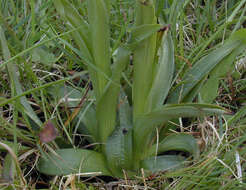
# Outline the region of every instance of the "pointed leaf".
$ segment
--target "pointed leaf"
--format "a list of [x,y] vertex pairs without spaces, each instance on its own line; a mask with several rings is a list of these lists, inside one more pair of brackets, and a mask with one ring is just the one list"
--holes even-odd
[[132,163],[133,158],[132,151],[132,126],[120,126],[108,139],[107,143],[106,144],[106,152],[108,165],[114,175],[114,176],[123,177],[123,169],[126,170],[131,170],[133,162]]
[[196,158],[199,156],[199,148],[197,142],[194,137],[188,134],[177,133],[179,134],[174,134],[170,135],[165,138],[157,145],[152,146],[152,147],[149,152],[150,155],[154,156],[156,151],[156,148],[158,148],[158,152],[156,153],[161,153],[172,150],[188,152]]
[[79,149],[59,149],[54,153],[50,153],[44,157],[46,157],[47,158],[42,157],[39,161],[38,166],[38,170],[42,173],[49,175],[66,175],[76,173],[98,172],[101,172],[101,175],[111,175],[107,168],[105,160],[102,154],[96,152],[91,150]]
[[220,78],[225,77],[226,77],[227,73],[231,71],[233,66],[234,61],[238,55],[246,49],[246,43],[245,43],[236,48],[226,57],[210,72],[209,77],[209,78],[202,88],[201,90],[201,94],[202,100],[206,103],[210,103],[215,99],[218,94],[219,82]]
[[[183,79],[181,80],[185,82],[184,84],[177,87],[173,90],[169,96],[168,102],[171,103],[176,103],[185,99],[185,97],[189,95],[194,87],[202,80],[227,56],[234,52],[234,50],[238,48],[240,49],[243,47],[241,46],[246,47],[246,31],[245,29],[241,29],[233,34],[231,37],[223,46],[204,57],[200,60],[189,70],[185,73]],[[238,50],[237,53],[239,53]]]
[[149,174],[158,172],[162,172],[164,171],[176,169],[184,165],[185,158],[181,156],[175,155],[165,155],[163,156],[151,157],[142,161],[141,164],[141,168],[142,168],[148,172],[150,172]]
[[137,118],[135,123],[134,124],[134,145],[135,151],[137,155],[136,157],[140,157],[144,156],[147,149],[147,145],[149,144],[148,138],[151,134],[154,128],[159,125],[164,123],[172,119],[182,117],[196,117],[215,114],[223,114],[227,112],[222,108],[218,106],[207,104],[175,104],[173,105],[168,105],[164,106],[161,108],[149,113],[141,115]]
[[159,50],[160,52],[159,64],[156,70],[157,70],[148,98],[147,103],[148,101],[148,110],[150,111],[154,109],[162,106],[167,95],[169,91],[173,76],[174,70],[174,49],[172,40],[171,35],[168,31],[165,31],[162,41],[162,44]]
[[117,52],[114,65],[112,71],[113,69],[112,80],[114,82],[109,82],[105,91],[101,98],[99,100],[97,106],[97,115],[99,126],[99,134],[101,138],[101,142],[106,142],[108,136],[111,135],[115,127],[117,102],[120,91],[120,84],[121,74],[124,69],[129,62],[130,58],[130,53],[126,48],[120,47],[117,51]]
[[139,43],[146,39],[161,29],[161,25],[157,24],[142,24],[144,25],[137,26],[130,29],[129,31],[131,35],[131,37],[129,41],[127,46],[131,49],[133,49],[137,47]]
[[[145,103],[152,85],[154,67],[153,65],[155,60],[156,48],[156,41],[157,33],[155,33],[139,43],[137,47],[133,53],[133,63],[134,67],[133,84],[133,110],[134,120],[137,115],[145,113],[145,109],[146,107]],[[153,1],[147,1],[145,4],[140,1],[136,1],[136,26],[142,26],[148,24],[156,24],[157,22],[154,9]]]
[[[87,2],[88,14],[89,24],[90,38],[92,46],[92,49],[93,61],[96,67],[108,76],[110,77],[111,75],[111,70],[110,66],[111,62],[110,57],[110,37],[109,18],[109,14],[108,10],[107,5],[104,0],[91,0]],[[95,93],[96,99],[99,100],[105,91],[105,88],[108,82],[108,81],[105,77],[105,76],[98,72],[96,73],[95,74],[95,78],[92,78],[92,81]],[[92,72],[89,69],[90,73]]]

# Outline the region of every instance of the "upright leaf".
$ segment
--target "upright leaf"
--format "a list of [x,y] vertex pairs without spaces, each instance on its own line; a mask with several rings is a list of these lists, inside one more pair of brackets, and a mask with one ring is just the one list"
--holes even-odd
[[236,48],[215,67],[209,74],[209,78],[204,85],[201,90],[201,94],[202,100],[206,103],[212,103],[212,102],[216,97],[218,95],[219,81],[221,78],[226,77],[226,74],[232,70],[234,61],[239,54],[244,50],[246,49],[246,43],[242,44]]
[[246,31],[245,29],[241,29],[233,34],[231,37],[223,46],[216,50],[212,52],[200,60],[189,70],[185,73],[183,79],[184,83],[179,85],[171,92],[169,96],[168,103],[176,103],[180,101],[182,102],[184,100],[188,98],[186,97],[191,95],[189,94],[192,93],[194,87],[201,82],[219,63],[223,63],[224,62],[220,62],[229,55],[235,52],[236,48],[241,50],[236,52],[237,53],[232,56],[234,56],[240,52],[244,48],[245,50],[246,44]]
[[[134,74],[133,81],[133,109],[134,119],[137,115],[142,114],[146,111],[145,108],[145,103],[149,93],[151,86],[153,78],[154,59],[156,51],[156,32],[149,37],[138,44],[138,45],[133,53]],[[154,6],[152,0],[143,2],[138,0],[136,0],[136,27],[150,24],[156,24],[156,20]]]
[[[88,0],[87,3],[89,23],[90,39],[90,41],[92,45],[92,49],[93,61],[95,65],[99,70],[103,72],[109,77],[111,76],[110,62],[110,36],[109,13],[108,6],[105,2],[104,0]],[[89,70],[90,74],[93,74],[94,78],[92,78],[92,82],[93,84],[96,97],[99,100],[103,94],[108,81],[103,74],[98,72],[94,73],[90,67]]]
[[115,62],[113,66],[112,82],[108,82],[108,84],[103,95],[102,96],[99,100],[97,106],[96,112],[99,126],[99,134],[98,134],[101,138],[101,142],[105,143],[107,139],[108,136],[111,135],[115,127],[117,102],[120,91],[120,84],[121,74],[124,69],[129,62],[130,57],[130,53],[126,48],[120,47],[119,48],[115,58]]
[[154,110],[154,109],[162,106],[171,86],[172,78],[173,78],[174,66],[174,51],[172,39],[171,34],[166,31],[163,37],[161,46],[159,50],[160,57],[158,66],[156,68],[156,74],[155,74],[152,86],[147,100],[148,106],[148,111]]

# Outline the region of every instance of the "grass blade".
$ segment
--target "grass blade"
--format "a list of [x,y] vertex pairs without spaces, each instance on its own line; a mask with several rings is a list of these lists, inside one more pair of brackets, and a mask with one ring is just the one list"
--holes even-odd
[[[18,71],[17,67],[13,64],[12,63],[8,63],[7,68],[11,83],[12,89],[13,87],[12,93],[12,97],[17,96],[23,93],[21,84],[20,83],[17,75]],[[27,100],[25,96],[24,96],[20,98],[20,102],[22,105],[24,109],[25,114],[27,114],[40,128],[42,125],[42,123],[35,113],[30,105]],[[11,57],[7,42],[5,37],[4,32],[1,26],[0,27],[0,37],[3,54],[5,60],[7,60]]]

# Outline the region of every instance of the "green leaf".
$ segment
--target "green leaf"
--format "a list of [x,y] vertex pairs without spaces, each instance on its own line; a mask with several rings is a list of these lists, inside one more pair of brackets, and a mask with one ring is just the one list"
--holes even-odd
[[201,94],[202,100],[206,103],[210,103],[216,98],[218,94],[219,82],[220,78],[225,77],[226,77],[227,73],[231,71],[233,69],[233,65],[234,61],[238,55],[246,49],[246,43],[242,44],[240,46],[236,48],[226,57],[210,72],[209,77],[209,78],[202,88],[201,90]]
[[66,175],[74,173],[102,172],[101,173],[100,175],[111,175],[106,166],[106,163],[104,158],[102,154],[96,152],[91,150],[79,149],[59,149],[54,153],[50,153],[44,157],[41,157],[38,164],[38,170],[42,173],[49,175]]
[[147,170],[147,174],[149,174],[150,176],[151,173],[162,172],[164,171],[176,169],[184,165],[185,158],[181,156],[173,155],[165,155],[163,156],[151,157],[146,159],[141,162],[141,168],[144,168],[142,169]]
[[168,103],[176,103],[180,101],[182,102],[186,97],[187,96],[189,96],[189,93],[192,93],[193,88],[204,79],[204,77],[208,76],[219,63],[224,64],[221,61],[229,55],[233,53],[235,57],[240,51],[233,51],[238,48],[241,50],[246,47],[246,41],[245,34],[246,36],[246,31],[245,29],[241,29],[233,34],[231,37],[223,46],[204,57],[200,60],[189,70],[185,73],[183,78],[184,84],[178,86],[171,92],[169,96]]
[[146,152],[149,142],[148,140],[150,135],[152,134],[153,129],[159,125],[164,123],[172,119],[182,117],[198,117],[207,115],[218,114],[223,114],[227,112],[222,108],[218,106],[207,104],[174,104],[172,105],[167,105],[152,112],[145,114],[139,115],[136,119],[135,123],[134,124],[134,148],[135,148],[134,152],[136,153],[136,157],[140,157],[140,158],[146,154]]
[[147,109],[150,111],[157,108],[162,106],[171,86],[172,79],[174,71],[174,49],[172,40],[171,35],[168,31],[166,31],[163,38],[162,39],[162,44],[159,50],[160,57],[159,59],[159,63],[156,69],[156,72],[154,80],[148,97],[147,103],[149,104]]
[[[156,50],[156,41],[157,33],[154,33],[140,43],[138,45],[133,53],[133,63],[134,67],[133,84],[133,110],[134,120],[137,115],[145,113],[147,111],[145,110],[146,106],[145,103],[152,85],[153,77],[154,65]],[[153,1],[149,1],[145,4],[140,1],[136,1],[136,26],[142,26],[148,24],[155,24],[157,23],[155,15],[154,4],[153,6]]]
[[47,51],[47,50],[40,47],[35,49],[32,52],[32,61],[35,62],[41,63],[45,65],[50,66],[54,63],[55,63],[57,59],[56,58],[54,54]]
[[157,24],[145,24],[131,28],[128,32],[130,32],[131,36],[131,37],[128,43],[127,47],[129,47],[131,49],[136,49],[140,42],[141,42],[149,37],[160,30],[161,29],[161,25]]
[[126,170],[132,170],[133,168],[132,163],[133,165],[132,159],[133,161],[132,146],[133,148],[132,139],[132,125],[131,118],[129,117],[132,112],[131,112],[128,101],[127,100],[123,93],[121,93],[121,98],[119,104],[120,105],[119,110],[119,115],[120,125],[115,131],[108,139],[108,140],[106,144],[106,153],[108,164],[109,167],[114,175],[119,177],[123,177],[123,169]]
[[213,78],[209,78],[204,85],[200,90],[200,94],[202,99],[202,102],[207,103],[212,103],[213,100],[217,97],[218,93],[219,84],[220,78],[216,77],[211,77]]
[[[96,67],[105,74],[110,77],[111,76],[111,72],[110,63],[111,65],[110,56],[110,35],[109,18],[108,5],[103,1],[105,0],[89,0],[91,1],[87,1],[88,15],[89,21],[90,41],[92,45],[92,49],[93,61]],[[95,93],[96,99],[99,100],[104,93],[105,92],[105,88],[108,82],[104,75],[98,72],[93,71],[89,66],[89,71],[91,75],[91,77]]]
[[131,108],[129,103],[128,98],[124,91],[122,90],[119,97],[119,122],[120,126],[131,126],[132,124],[132,108]]
[[246,106],[243,106],[240,110],[239,109],[235,115],[233,115],[229,120],[228,118],[227,125],[230,126],[234,125],[238,123],[244,124],[243,123],[243,118],[245,118],[246,116]]
[[179,134],[174,134],[170,135],[165,138],[157,145],[152,146],[149,152],[149,155],[154,156],[156,152],[157,147],[158,149],[157,153],[159,154],[168,151],[172,150],[181,151],[187,152],[194,156],[194,158],[198,158],[199,154],[199,148],[197,142],[194,137],[188,134],[187,134],[177,133]]
[[90,104],[82,106],[84,107],[76,117],[76,122],[80,122],[78,124],[78,131],[82,134],[89,135],[90,137],[91,138],[86,138],[91,142],[99,142],[98,131],[98,124],[96,115],[96,111],[93,105]]
[[109,81],[104,93],[97,103],[96,111],[99,127],[99,134],[101,142],[105,143],[107,139],[108,136],[111,135],[114,130],[116,122],[116,114],[117,102],[120,91],[120,84],[121,74],[124,69],[129,62],[130,58],[130,53],[126,48],[120,47],[119,48],[115,58],[115,62],[112,69],[113,70],[112,79],[113,82]]
[[106,153],[108,165],[114,175],[114,176],[123,177],[123,169],[125,170],[129,170],[133,169],[132,162],[133,158],[132,149],[132,126],[119,126],[113,134],[109,137],[107,142],[106,145]]

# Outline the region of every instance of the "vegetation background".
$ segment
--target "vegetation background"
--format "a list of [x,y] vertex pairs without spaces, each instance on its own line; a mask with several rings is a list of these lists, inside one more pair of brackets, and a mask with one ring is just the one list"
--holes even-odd
[[[59,135],[56,139],[57,146],[78,147],[88,146],[88,142],[79,134],[74,131],[74,127],[70,122],[76,112],[79,101],[86,95],[90,98],[94,98],[86,89],[89,85],[88,72],[79,55],[79,50],[71,36],[73,29],[69,28],[57,12],[52,0],[1,0],[0,5],[0,112],[0,168],[1,176],[0,189],[22,189],[25,183],[27,189],[109,189],[185,189],[220,189],[246,189],[246,116],[246,58],[245,46],[241,47],[243,51],[229,59],[230,65],[226,68],[220,68],[219,72],[209,76],[210,82],[203,88],[199,90],[201,98],[230,110],[233,114],[220,117],[215,116],[190,120],[185,118],[182,122],[176,121],[177,128],[172,128],[169,132],[179,131],[191,134],[197,139],[201,153],[199,160],[190,163],[188,167],[166,172],[162,172],[147,178],[141,175],[133,180],[111,178],[107,177],[86,177],[72,175],[63,177],[52,177],[40,173],[36,167],[39,159],[43,152],[42,133],[38,131],[39,126],[51,119],[56,123]],[[187,70],[191,69],[194,63],[223,45],[225,41],[236,31],[246,26],[246,0],[217,0],[213,1],[193,0],[180,1],[176,0],[155,0],[159,22],[167,20],[170,25],[175,53],[175,78],[174,83],[182,82],[182,77]],[[135,0],[112,0],[110,28],[111,35],[112,53],[117,48],[120,42],[125,40],[125,32],[131,28],[134,22],[135,14],[134,10]],[[87,12],[85,0],[67,0],[76,7],[80,14],[86,18]],[[130,65],[123,74],[123,83],[128,83],[132,76],[132,66]],[[52,138],[57,132],[51,127],[43,136]],[[75,101],[75,104],[66,104],[71,101]],[[78,92],[71,95],[71,91]],[[49,144],[45,147],[49,150]]]

